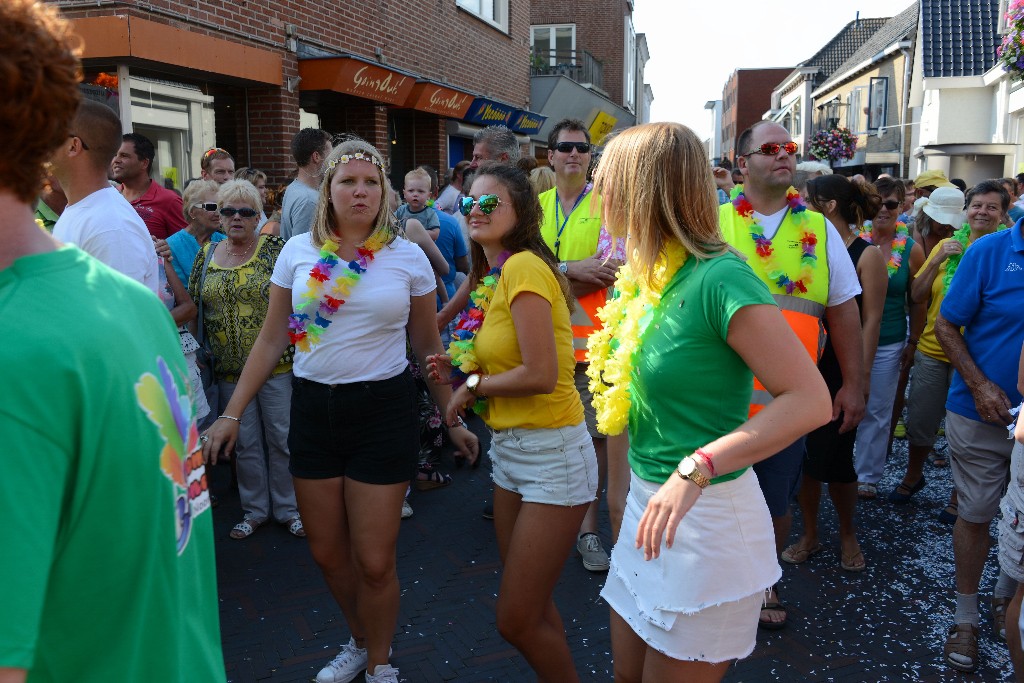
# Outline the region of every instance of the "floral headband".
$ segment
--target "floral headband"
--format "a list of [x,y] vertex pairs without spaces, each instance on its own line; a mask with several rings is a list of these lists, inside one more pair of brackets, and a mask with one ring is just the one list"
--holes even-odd
[[356,152],[352,154],[343,154],[328,162],[327,169],[328,172],[333,171],[338,164],[346,164],[354,160],[360,160],[372,163],[383,170],[383,164],[376,156],[362,152]]

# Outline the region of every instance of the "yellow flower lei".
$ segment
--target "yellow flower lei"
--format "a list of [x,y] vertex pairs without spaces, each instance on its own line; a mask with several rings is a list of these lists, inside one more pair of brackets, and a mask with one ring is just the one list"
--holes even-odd
[[634,356],[646,326],[641,320],[658,306],[662,291],[684,264],[688,254],[681,244],[673,242],[665,247],[656,264],[652,280],[655,288],[649,288],[644,279],[637,279],[628,263],[620,269],[615,284],[617,295],[597,312],[603,326],[589,336],[588,343],[589,365],[587,369],[599,431],[605,434],[613,435],[621,433],[626,426],[631,402],[629,390],[634,363]]

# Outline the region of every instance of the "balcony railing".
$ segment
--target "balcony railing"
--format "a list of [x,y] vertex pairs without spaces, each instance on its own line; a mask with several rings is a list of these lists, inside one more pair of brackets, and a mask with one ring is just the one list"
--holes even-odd
[[542,51],[534,50],[531,54],[531,75],[563,75],[581,84],[591,85],[603,90],[603,63],[585,50],[558,50]]

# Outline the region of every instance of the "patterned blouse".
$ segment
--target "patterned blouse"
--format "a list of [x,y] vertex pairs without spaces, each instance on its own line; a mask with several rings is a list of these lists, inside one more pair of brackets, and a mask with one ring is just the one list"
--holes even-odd
[[[210,342],[214,357],[214,373],[218,380],[236,383],[264,322],[269,304],[270,278],[279,254],[285,243],[280,237],[261,235],[254,254],[247,262],[235,267],[224,268],[211,259],[201,293],[204,310],[204,331]],[[197,255],[189,278],[189,290],[195,302],[199,305],[199,285],[207,250],[212,246],[209,242]],[[277,375],[291,370],[295,348],[289,345],[272,374]]]

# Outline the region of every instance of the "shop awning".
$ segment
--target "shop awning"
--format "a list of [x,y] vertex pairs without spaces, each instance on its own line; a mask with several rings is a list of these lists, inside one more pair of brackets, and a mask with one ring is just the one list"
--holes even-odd
[[509,127],[515,132],[527,135],[534,135],[538,133],[546,121],[547,117],[536,113],[525,110],[517,110],[512,117]]
[[304,91],[327,90],[356,96],[371,100],[399,106],[404,106],[416,85],[416,77],[350,56],[304,59],[299,61],[300,90]]
[[71,19],[75,32],[82,37],[84,45],[82,59],[106,59],[171,67],[176,72],[203,72],[252,82],[283,86],[282,56],[274,51],[251,46],[124,14],[114,15]]
[[449,118],[462,119],[473,103],[475,96],[429,80],[425,80],[416,82],[406,103],[407,107]]
[[481,125],[508,125],[516,111],[516,108],[490,99],[478,97],[474,101],[464,119],[465,121]]

